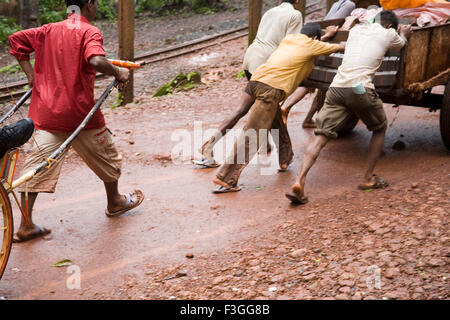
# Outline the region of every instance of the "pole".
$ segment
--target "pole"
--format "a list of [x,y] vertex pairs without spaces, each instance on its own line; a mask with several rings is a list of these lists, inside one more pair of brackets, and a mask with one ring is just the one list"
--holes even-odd
[[[119,59],[124,60],[134,61],[134,51],[135,29],[135,0],[119,0],[119,17],[118,21],[119,25]],[[120,92],[123,96],[123,100],[122,105],[133,102],[134,98],[134,75],[132,70],[130,70],[130,78],[127,86]]]
[[79,134],[81,132],[109,95],[113,89],[116,83],[116,80],[113,80],[100,97],[87,115],[77,128],[63,143],[59,148],[50,155],[50,157],[39,164],[36,168],[29,171],[22,175],[21,177],[14,181],[7,191],[8,192],[16,188],[20,185],[30,180],[38,173],[46,168],[50,168],[53,162],[58,161],[58,159],[63,152],[70,147],[70,145],[73,141]]
[[248,5],[248,18],[249,20],[248,25],[249,29],[248,42],[248,46],[252,43],[256,36],[258,28],[262,15],[262,0],[249,0]]
[[0,120],[0,124],[2,123],[18,110],[32,94],[32,88],[30,88],[20,99],[16,104],[16,105],[11,108]]

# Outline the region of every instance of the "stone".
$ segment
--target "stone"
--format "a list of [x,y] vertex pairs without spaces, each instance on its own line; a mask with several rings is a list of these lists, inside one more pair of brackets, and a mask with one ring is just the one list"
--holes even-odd
[[394,277],[399,275],[400,273],[400,272],[399,268],[389,268],[384,272],[384,276],[388,279],[393,279]]
[[347,294],[351,292],[352,289],[349,287],[346,286],[344,287],[339,288],[339,292]]
[[305,256],[306,252],[307,254],[307,249],[305,248],[301,248],[303,249],[298,249],[291,252],[290,255],[291,257],[295,258],[299,258]]
[[226,281],[226,277],[222,276],[220,276],[215,278],[214,278],[212,282],[213,285],[217,285],[222,283]]
[[348,295],[346,294],[339,294],[335,296],[335,299],[338,300],[348,300]]

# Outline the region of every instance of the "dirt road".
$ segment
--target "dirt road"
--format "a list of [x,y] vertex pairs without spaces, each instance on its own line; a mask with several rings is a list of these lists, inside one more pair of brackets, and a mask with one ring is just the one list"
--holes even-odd
[[[284,196],[298,171],[302,154],[313,133],[299,127],[312,100],[310,96],[293,109],[288,125],[294,146],[295,160],[287,173],[266,172],[264,176],[259,165],[250,165],[241,176],[242,192],[217,196],[211,193],[214,170],[195,170],[191,164],[172,164],[171,151],[179,142],[172,139],[174,133],[189,133],[194,147],[194,122],[201,121],[203,130],[216,127],[237,105],[246,80],[236,78],[247,39],[240,39],[206,51],[160,63],[136,73],[137,103],[116,109],[104,109],[107,123],[124,158],[120,188],[123,193],[139,187],[147,198],[137,210],[116,219],[109,219],[103,214],[106,202],[102,184],[74,153],[68,155],[56,193],[38,196],[34,214],[37,224],[53,229],[50,239],[14,245],[9,263],[0,285],[0,295],[8,299],[193,298],[334,298],[343,299],[420,298],[448,298],[449,256],[450,158],[440,139],[437,114],[421,108],[401,107],[398,112],[389,105],[384,105],[390,122],[384,155],[375,171],[392,182],[388,189],[366,192],[355,190],[363,170],[370,133],[359,123],[353,134],[328,144],[308,178],[309,205],[292,207]],[[176,71],[198,70],[206,84],[189,91],[152,99],[152,84],[147,81],[159,73],[174,76]],[[67,269],[50,266],[63,259],[69,259],[81,269],[81,289],[68,290],[66,283],[68,278]],[[380,275],[381,286],[377,289],[377,277],[373,278],[375,289],[367,288],[367,277]],[[407,146],[401,152],[391,148],[399,139]],[[160,281],[182,270],[179,279]],[[108,81],[104,80],[98,84],[98,94]],[[20,214],[16,208],[16,229]],[[375,268],[368,276],[367,267]],[[188,253],[194,254],[192,259],[185,258]]]

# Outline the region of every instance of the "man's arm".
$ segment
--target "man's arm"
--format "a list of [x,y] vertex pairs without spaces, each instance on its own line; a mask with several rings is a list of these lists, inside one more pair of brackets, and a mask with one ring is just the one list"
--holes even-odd
[[399,27],[399,34],[405,41],[406,42],[408,41],[412,33],[412,29],[411,25],[402,25],[400,26]]
[[28,81],[29,86],[31,87],[33,86],[34,76],[34,70],[29,60],[21,60],[17,59],[18,62],[24,73],[26,74]]
[[129,70],[125,68],[122,68],[115,66],[108,61],[104,56],[92,56],[89,60],[89,64],[96,70],[101,73],[108,75],[112,75],[120,82],[124,82],[128,81],[129,75]]
[[30,87],[34,86],[33,85],[33,76],[34,72],[33,67],[30,62],[30,55],[34,50],[35,41],[36,37],[40,30],[40,28],[33,28],[31,29],[24,30],[15,33],[9,37],[10,50],[10,54],[14,56],[23,70],[27,77]]

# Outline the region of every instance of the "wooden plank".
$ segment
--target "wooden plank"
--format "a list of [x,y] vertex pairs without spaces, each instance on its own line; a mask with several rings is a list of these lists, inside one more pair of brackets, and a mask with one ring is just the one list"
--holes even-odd
[[430,29],[431,31],[431,39],[428,52],[428,63],[426,67],[425,81],[435,76],[446,69],[450,68],[450,24],[445,27],[438,27]]
[[413,32],[409,40],[406,50],[405,72],[404,74],[403,87],[407,87],[411,83],[424,81],[426,77],[426,72],[428,51],[431,33],[431,29],[426,29],[422,30],[417,30]]
[[248,41],[248,45],[250,45],[256,37],[258,28],[262,15],[262,0],[249,0],[248,5],[248,15],[249,19],[248,24],[249,30]]
[[[134,61],[134,51],[135,29],[135,0],[119,0],[119,17],[118,21],[119,25],[119,59],[125,60]],[[123,96],[123,100],[122,104],[132,103],[134,99],[134,80],[133,71],[131,71],[129,81],[127,85],[121,92]]]
[[334,25],[342,26],[342,25],[345,21],[345,19],[329,19],[331,20],[327,20],[313,21],[311,21],[317,23],[322,27],[320,28],[324,29],[329,26]]

